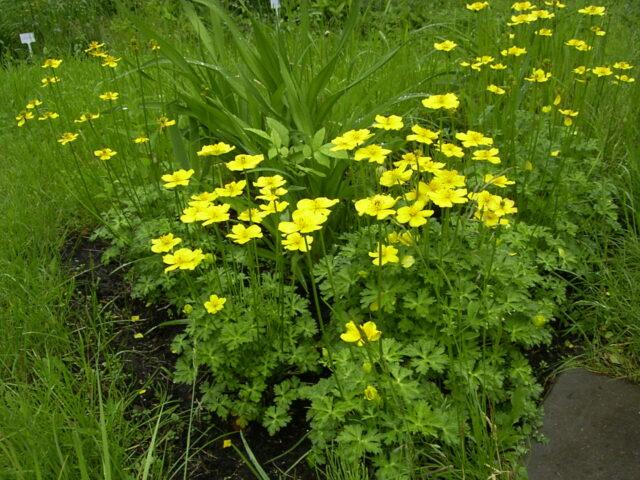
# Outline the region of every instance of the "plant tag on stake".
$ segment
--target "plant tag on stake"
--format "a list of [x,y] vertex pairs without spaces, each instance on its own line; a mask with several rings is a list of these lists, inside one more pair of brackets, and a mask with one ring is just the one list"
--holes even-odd
[[25,32],[27,33],[23,33],[19,34],[20,40],[22,44],[26,44],[28,47],[30,55],[33,55],[31,44],[35,42],[35,36],[33,32]]
[[270,0],[270,4],[271,8],[275,9],[277,13],[279,10],[281,5],[280,4],[280,0]]

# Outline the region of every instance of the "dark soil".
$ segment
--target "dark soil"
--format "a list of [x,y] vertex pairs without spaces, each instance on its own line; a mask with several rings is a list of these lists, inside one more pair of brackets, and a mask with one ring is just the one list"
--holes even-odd
[[558,329],[554,329],[551,344],[538,346],[524,352],[525,355],[532,367],[539,384],[543,386],[543,394],[541,400],[547,395],[556,380],[557,374],[557,369],[567,358],[577,356],[581,350],[580,344],[581,340],[577,335],[569,332],[564,329],[562,331]]
[[[166,392],[183,420],[171,428],[177,431],[170,449],[179,454],[184,452],[187,440],[187,424],[192,401],[190,385],[177,384],[172,381],[172,374],[177,357],[170,350],[171,341],[182,329],[178,326],[151,328],[172,319],[170,305],[148,306],[130,297],[130,287],[124,277],[125,271],[116,264],[102,264],[101,257],[108,245],[104,242],[90,239],[88,230],[70,235],[62,253],[63,260],[75,277],[75,301],[79,307],[87,304],[87,297],[95,295],[99,303],[108,306],[107,310],[113,319],[112,336],[109,349],[120,357],[132,390],[141,391],[132,405],[133,413],[155,408],[160,400],[159,392]],[[231,433],[228,437],[245,454],[236,425],[222,421],[199,408],[196,397],[194,426],[191,436],[191,458],[189,462],[189,479],[194,480],[232,480],[253,479],[253,475],[233,448],[222,449],[222,440],[211,442],[218,436]],[[270,477],[287,470],[309,450],[310,444],[305,437],[309,429],[306,420],[306,405],[300,402],[293,404],[292,422],[273,437],[261,425],[253,424],[241,430],[253,453]],[[289,478],[304,480],[318,478],[303,459],[289,473]],[[144,333],[143,338],[134,338],[135,333]],[[133,315],[140,316],[138,321],[130,320]],[[97,352],[87,352],[92,356]]]

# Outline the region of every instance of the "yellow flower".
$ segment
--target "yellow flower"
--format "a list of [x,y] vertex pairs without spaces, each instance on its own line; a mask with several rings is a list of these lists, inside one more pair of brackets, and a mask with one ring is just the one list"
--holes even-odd
[[381,245],[379,244],[373,252],[369,252],[368,255],[372,258],[372,262],[374,265],[381,266],[390,263],[399,263],[398,249],[391,245]]
[[241,180],[236,182],[234,181],[228,183],[221,187],[215,189],[215,193],[220,197],[225,197],[230,198],[240,196],[243,192],[246,186],[246,180]]
[[568,109],[559,109],[558,112],[565,116],[564,121],[564,125],[566,126],[570,126],[574,123],[573,122],[572,118],[578,116],[579,112],[577,111],[572,110]]
[[27,110],[31,110],[38,106],[42,105],[43,102],[38,99],[33,99],[27,103],[26,108]]
[[345,150],[351,150],[356,147],[362,144],[373,135],[368,129],[361,129],[359,130],[352,130],[345,132],[342,136],[336,137],[331,143],[335,146],[330,150],[334,151]]
[[94,120],[100,117],[100,113],[82,113],[79,118],[74,120],[74,123],[84,123],[89,121]]
[[394,166],[404,169],[409,168],[415,171],[433,173],[444,168],[445,164],[440,162],[434,162],[431,157],[419,156],[410,152],[404,154],[400,160],[394,162]]
[[117,154],[117,152],[109,148],[105,148],[97,150],[93,152],[95,157],[96,156],[101,160],[108,160]]
[[454,144],[450,143],[446,143],[439,145],[438,150],[447,157],[449,158],[453,157],[460,158],[464,157],[464,152],[462,148]]
[[419,227],[427,223],[427,219],[433,215],[434,210],[424,209],[425,205],[425,201],[419,200],[412,205],[399,208],[396,214],[396,220],[400,223],[408,223],[410,227]]
[[436,50],[449,52],[450,51],[451,51],[457,47],[456,43],[450,40],[446,40],[439,43],[434,43],[433,45]]
[[409,135],[406,137],[407,141],[414,141],[425,144],[432,144],[434,140],[438,138],[440,132],[435,132],[429,129],[421,127],[420,125],[415,125],[410,128],[414,133]]
[[555,14],[550,12],[546,10],[532,10],[531,15],[535,20],[540,19],[551,19],[555,17]]
[[535,7],[532,3],[528,1],[523,1],[525,2],[517,2],[513,4],[512,4],[511,8],[514,10],[519,11],[524,11],[533,9]]
[[490,68],[494,70],[503,70],[507,68],[507,66],[501,63],[497,63],[489,65]]
[[525,77],[525,80],[530,82],[534,82],[541,83],[546,82],[551,77],[551,73],[549,72],[545,72],[544,70],[540,69],[533,69],[532,73],[530,77]]
[[597,36],[604,36],[606,35],[606,31],[604,31],[601,27],[597,26],[593,26],[589,29]]
[[262,211],[256,208],[251,208],[243,211],[238,214],[238,220],[254,223],[260,223],[270,214]]
[[457,96],[453,93],[445,93],[447,94],[435,95],[431,95],[427,98],[422,100],[423,106],[430,109],[440,109],[455,110],[459,105],[459,100]]
[[554,150],[550,152],[550,156],[553,157],[558,157],[560,153],[560,150]]
[[178,237],[174,237],[173,233],[169,233],[158,238],[150,240],[152,244],[151,248],[152,252],[157,253],[165,253],[170,251],[177,245],[182,242],[182,239]]
[[532,13],[528,13],[524,14],[515,15],[511,16],[510,21],[507,25],[512,26],[535,22],[538,18],[538,16]]
[[584,75],[587,71],[587,70],[586,66],[579,66],[575,68],[574,67],[573,72],[579,75]]
[[207,312],[211,314],[215,314],[222,310],[226,302],[226,298],[213,294],[209,297],[208,301],[204,302],[204,306]]
[[515,182],[507,179],[507,177],[503,175],[499,176],[494,176],[490,174],[486,174],[483,179],[485,183],[490,184],[496,186],[500,188],[506,188],[506,186],[515,184]]
[[603,6],[588,6],[578,10],[579,13],[587,15],[596,16],[601,16],[605,15],[606,8]]
[[161,177],[161,181],[165,182],[164,187],[168,189],[176,188],[174,187],[178,186],[187,186],[191,177],[194,173],[193,169],[186,170],[184,169],[180,169],[170,174],[166,174]]
[[197,221],[202,219],[201,217],[210,205],[206,202],[198,202],[184,209],[182,214],[180,217],[181,222],[186,223],[193,223]]
[[197,194],[193,194],[190,198],[195,201],[199,201],[210,202],[215,200],[219,197],[218,196],[215,192],[202,192]]
[[51,68],[55,69],[59,67],[63,60],[59,59],[46,59],[43,64],[41,68]]
[[239,171],[248,170],[256,167],[260,163],[264,160],[264,155],[260,154],[254,155],[240,154],[235,156],[234,160],[226,163],[225,164],[228,169],[232,171]]
[[362,325],[357,326],[352,320],[345,325],[346,332],[342,333],[340,337],[344,341],[348,343],[356,343],[359,347],[363,346],[365,342],[372,342],[380,339],[382,332],[378,330],[376,324],[370,320]]
[[41,79],[41,86],[44,87],[49,86],[47,85],[58,83],[60,80],[60,78],[56,76],[51,76],[49,77],[45,77]]
[[366,400],[371,401],[376,401],[380,399],[380,397],[376,388],[370,385],[369,385],[365,388],[364,392],[364,396]]
[[553,35],[553,30],[548,28],[542,28],[536,31],[535,30],[535,34],[539,36],[545,36],[549,37]]
[[204,145],[197,153],[198,156],[217,156],[225,154],[230,152],[235,149],[235,147],[222,142],[208,145]]
[[596,67],[592,67],[591,72],[595,75],[599,77],[608,76],[612,75],[613,73],[612,69],[606,66],[600,66]]
[[157,119],[159,125],[161,130],[162,129],[167,128],[176,124],[176,120],[167,118],[169,117],[163,116],[162,116]]
[[[31,112],[27,111],[23,111],[15,117],[18,127],[23,127],[21,126],[25,125],[26,121],[34,118],[34,114]],[[67,143],[69,142],[64,142]]]
[[388,170],[383,173],[380,178],[379,183],[386,187],[391,187],[397,185],[401,185],[407,182],[411,177],[413,172],[411,169],[407,170],[403,168],[395,168],[397,169]]
[[513,46],[503,50],[501,52],[502,57],[503,56],[520,56],[526,54],[527,51],[526,48],[516,47],[518,46]]
[[330,208],[337,204],[340,201],[336,199],[331,199],[324,197],[318,197],[314,199],[302,199],[297,202],[296,206],[298,210],[303,211],[309,211],[323,215],[327,216],[331,213]]
[[295,232],[288,235],[282,240],[282,244],[285,249],[291,251],[295,251],[308,252],[310,249],[313,242],[313,237],[308,235],[303,236],[299,232]]
[[494,57],[487,55],[482,55],[484,56],[475,57],[475,61],[480,64],[483,65],[489,64],[490,63],[494,61]]
[[241,224],[237,224],[232,227],[232,233],[226,235],[226,237],[232,239],[235,243],[240,244],[244,244],[248,242],[253,239],[262,238],[263,236],[260,226],[253,224],[247,227]]
[[497,95],[502,95],[506,93],[505,89],[493,84],[491,84],[486,87],[486,90]]
[[627,75],[615,75],[615,78],[620,81],[623,82],[627,83],[631,83],[635,82],[635,78],[631,77],[630,77]]
[[380,115],[376,115],[375,122],[372,127],[387,130],[399,130],[403,128],[404,124],[401,117],[396,115],[391,115],[387,117]]
[[295,210],[292,214],[291,221],[284,221],[279,223],[278,230],[287,235],[295,232],[308,233],[322,229],[322,224],[327,220],[327,216],[311,210]]
[[50,119],[55,119],[59,117],[59,114],[55,112],[48,111],[46,112],[45,112],[40,116],[38,118],[39,121],[42,121]]
[[395,213],[395,212],[392,208],[395,204],[397,200],[389,195],[382,195],[378,194],[373,196],[358,200],[355,203],[356,210],[360,216],[365,214],[376,217],[377,220],[381,220]]
[[118,66],[118,62],[122,59],[110,55],[106,55],[103,59],[104,60],[102,64],[103,68],[104,67],[116,68]]
[[105,52],[101,50],[96,50],[88,52],[91,56],[98,58],[104,58],[108,56],[109,55]]
[[477,147],[481,145],[493,145],[493,138],[489,137],[485,137],[482,133],[471,130],[467,130],[467,133],[460,132],[456,133],[456,139],[461,141],[463,146],[466,148],[473,147]]
[[448,208],[453,207],[454,204],[460,204],[468,202],[467,195],[467,189],[446,189],[442,189],[430,195],[430,197],[434,203],[438,206],[442,208]]
[[415,239],[412,233],[408,231],[399,234],[396,232],[391,232],[387,237],[387,241],[392,244],[400,243],[406,246],[410,246],[415,243]]
[[255,186],[261,188],[265,188],[276,189],[286,184],[286,180],[280,175],[275,175],[271,176],[261,176],[252,184]]
[[232,446],[232,441],[229,439],[225,439],[223,442],[223,447],[221,448],[228,448]]
[[361,129],[359,130],[351,130],[343,134],[343,138],[344,137],[354,142],[357,147],[374,135],[367,129]]
[[254,198],[269,202],[278,200],[280,197],[288,193],[288,190],[284,188],[276,188],[274,189],[267,187],[259,189],[260,194]]
[[61,136],[57,141],[63,145],[65,145],[76,140],[80,134],[76,133],[66,132],[61,135]]
[[267,213],[274,213],[281,212],[287,208],[289,204],[287,201],[277,200],[279,201],[272,201],[266,204],[259,205],[260,209]]
[[430,191],[438,191],[443,188],[450,188],[461,187],[465,186],[465,176],[460,174],[455,170],[441,170],[434,173],[436,178],[431,181],[427,186]]
[[207,226],[213,223],[218,223],[223,222],[229,220],[230,216],[229,213],[230,205],[225,203],[226,204],[214,205],[208,205],[205,209],[199,210],[195,213],[196,219],[203,222],[201,226]]
[[406,269],[407,269],[414,265],[415,263],[415,258],[411,255],[406,255],[402,257],[400,262],[402,267]]
[[105,45],[104,43],[100,43],[96,41],[92,41],[88,46],[88,48],[83,51],[88,52],[89,52],[100,49],[101,48]]
[[500,158],[498,157],[499,149],[495,148],[490,149],[476,150],[473,152],[472,159],[480,161],[487,161],[493,164],[500,164]]
[[171,271],[176,269],[187,270],[193,270],[201,263],[204,258],[204,255],[201,249],[192,250],[188,248],[180,248],[172,254],[163,255],[163,262],[169,266],[165,268],[165,272]]
[[99,98],[105,101],[113,101],[118,100],[119,96],[119,93],[110,91],[108,91],[98,96],[100,97]]
[[617,62],[613,64],[613,69],[628,70],[634,68],[633,65],[632,65],[627,62],[621,61],[622,62]]
[[146,136],[142,135],[133,139],[133,142],[137,144],[149,143],[149,138]]
[[368,159],[370,163],[374,163],[383,164],[388,154],[392,151],[381,146],[376,144],[372,144],[365,147],[360,148],[355,152],[354,156],[354,160],[359,161],[366,159]]
[[474,2],[470,4],[466,4],[466,8],[471,11],[480,11],[488,7],[489,3],[486,1],[481,2],[477,1],[479,2]]
[[333,146],[330,151],[336,151],[351,150],[355,148],[356,144],[354,141],[343,136],[335,137],[331,142]]
[[573,47],[577,50],[580,51],[587,51],[591,50],[592,47],[588,45],[585,41],[577,39],[571,39],[566,42],[565,41],[565,45]]

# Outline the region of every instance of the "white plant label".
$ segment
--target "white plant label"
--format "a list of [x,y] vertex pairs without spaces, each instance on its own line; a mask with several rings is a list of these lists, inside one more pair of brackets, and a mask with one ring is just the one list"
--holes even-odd
[[30,53],[31,54],[33,53],[32,50],[31,44],[35,42],[35,36],[33,32],[25,32],[27,33],[23,33],[19,34],[21,43],[27,45]]

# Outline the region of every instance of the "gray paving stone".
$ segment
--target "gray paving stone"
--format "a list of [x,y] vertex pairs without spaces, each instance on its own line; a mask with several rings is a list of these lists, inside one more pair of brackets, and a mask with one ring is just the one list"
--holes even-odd
[[528,459],[527,466],[530,480],[640,480],[640,386],[588,372],[579,368],[561,374],[544,403],[545,414],[542,431],[549,441],[546,445],[535,444]]

